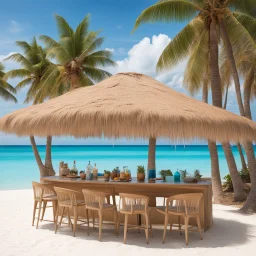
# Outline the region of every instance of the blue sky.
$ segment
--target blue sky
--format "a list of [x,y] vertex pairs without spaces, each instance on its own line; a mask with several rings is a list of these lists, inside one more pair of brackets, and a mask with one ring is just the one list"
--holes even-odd
[[[113,50],[114,59],[118,62],[118,67],[114,69],[108,68],[113,74],[122,71],[135,71],[149,75],[177,90],[186,93],[182,86],[183,72],[186,64],[185,60],[170,71],[159,74],[155,72],[155,64],[161,52],[171,39],[184,27],[185,23],[160,23],[142,25],[135,33],[131,33],[136,19],[142,10],[155,3],[157,0],[100,0],[96,1],[90,0],[62,1],[50,0],[38,1],[26,0],[22,1],[18,0],[1,1],[0,18],[0,61],[5,57],[12,52],[20,52],[15,43],[16,40],[21,40],[30,41],[33,36],[37,36],[44,34],[57,39],[57,30],[54,17],[54,13],[63,16],[74,28],[89,12],[91,16],[91,30],[97,30],[102,29],[102,36],[106,37],[103,47]],[[144,144],[144,141],[129,141],[125,140],[111,141],[97,139],[81,140],[76,140],[72,138],[54,138],[54,144],[128,144],[132,143]],[[23,90],[18,95],[19,104],[5,103],[0,99],[0,117],[19,108],[28,106],[23,104],[24,96],[27,90]],[[18,138],[13,135],[6,135],[0,134],[0,144],[28,144],[28,138]],[[228,107],[230,111],[237,112],[234,90],[231,89]],[[7,70],[18,66],[14,63],[9,61],[4,63]],[[171,142],[164,140],[160,140],[160,144],[168,144]],[[38,142],[44,145],[44,140],[39,138]],[[17,79],[10,82],[15,86]],[[253,103],[253,109],[256,109],[256,105]],[[256,119],[255,112],[254,114],[254,120]]]

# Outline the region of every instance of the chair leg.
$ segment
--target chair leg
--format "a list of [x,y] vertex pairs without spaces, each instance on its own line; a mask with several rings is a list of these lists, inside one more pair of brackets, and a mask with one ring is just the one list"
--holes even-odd
[[185,223],[185,235],[186,245],[188,245],[188,227],[189,217],[187,216],[184,217]]
[[114,221],[115,233],[117,234],[118,233],[117,226],[118,225],[117,222],[117,211],[118,210],[114,209]]
[[39,202],[39,208],[38,215],[36,228],[38,228],[39,221],[41,212],[42,204],[42,202]]
[[34,226],[35,217],[37,205],[38,203],[38,201],[34,201],[34,206],[33,213],[32,226]]
[[167,227],[168,223],[168,216],[169,215],[165,214],[164,228],[163,239],[163,245],[165,241]]
[[61,212],[60,217],[60,224],[59,222],[60,226],[62,223],[65,210],[65,207],[63,207],[62,206],[61,210],[60,214]]
[[99,241],[101,241],[102,235],[102,224],[103,220],[102,211],[100,210],[98,211],[99,217]]
[[125,214],[124,229],[124,244],[126,244],[127,231],[128,225],[128,214]]
[[56,209],[56,206],[57,202],[56,201],[52,201],[53,211],[53,220],[55,224]]
[[40,221],[42,221],[44,217],[45,211],[47,206],[47,202],[43,202],[43,209],[41,219]]
[[141,215],[137,214],[137,223],[138,229],[138,233],[140,233],[140,216]]
[[199,231],[201,240],[203,240],[202,233],[201,224],[199,215],[196,216],[197,221],[198,231]]
[[59,210],[59,206],[57,204],[57,207],[55,219],[55,235],[57,231],[58,221]]
[[149,218],[150,232],[150,236],[153,237],[153,233],[152,224],[151,215],[151,211],[149,211]]
[[76,228],[77,224],[78,212],[77,206],[74,206],[74,218],[73,233],[74,238],[75,236]]
[[70,208],[68,207],[67,209],[68,221],[69,227],[70,225],[73,232],[73,226],[70,215]]
[[148,214],[145,214],[145,220],[146,224],[145,231],[146,235],[146,239],[147,245],[149,243],[148,238],[148,233],[149,225]]
[[[179,215],[178,217],[179,229],[180,230],[181,230],[181,217]],[[182,233],[181,231],[180,231],[180,236]]]
[[95,211],[90,211],[92,212],[93,224],[93,228],[95,228]]
[[172,220],[172,216],[170,216],[170,232],[172,232],[172,224],[173,226]]
[[86,209],[87,222],[87,226],[88,230],[87,233],[88,231],[88,237],[89,235],[89,211],[90,210]]

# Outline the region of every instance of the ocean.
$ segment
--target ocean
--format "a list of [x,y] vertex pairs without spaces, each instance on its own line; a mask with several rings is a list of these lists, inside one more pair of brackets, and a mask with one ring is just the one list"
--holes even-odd
[[[122,169],[125,165],[131,170],[132,176],[136,176],[136,169],[138,165],[143,165],[147,168],[147,146],[79,146],[55,146],[52,146],[52,153],[53,165],[57,173],[58,171],[59,161],[64,161],[68,163],[70,168],[76,159],[78,171],[84,170],[90,160],[92,164],[96,163],[100,173],[106,170],[111,170],[117,166]],[[39,171],[35,160],[31,146],[0,146],[0,168],[1,172],[0,185],[0,190],[28,189],[31,188],[31,181],[39,181]],[[170,169],[174,172],[178,169],[185,169],[192,174],[195,169],[199,169],[204,177],[210,177],[211,170],[210,165],[210,157],[207,145],[188,145],[186,146],[157,146],[156,153],[156,162],[157,174],[162,169]],[[228,172],[225,156],[221,146],[218,146],[221,176],[223,178]],[[232,149],[239,169],[241,168],[239,154],[235,145]],[[40,154],[44,160],[45,152],[45,146],[38,146]]]

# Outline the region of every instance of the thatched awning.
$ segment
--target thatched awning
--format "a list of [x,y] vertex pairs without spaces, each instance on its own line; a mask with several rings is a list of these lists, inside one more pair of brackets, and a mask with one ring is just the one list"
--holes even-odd
[[0,129],[9,133],[14,133],[19,136],[32,135],[43,136],[52,135],[56,136],[65,135],[72,135],[76,137],[108,137],[115,138],[124,137],[137,138],[160,137],[166,137],[176,141],[180,140],[196,138],[201,139],[210,139],[216,141],[221,141],[242,142],[246,140],[255,141],[256,137],[256,124],[252,121],[229,112],[206,104],[176,91],[145,75],[134,73],[120,73],[93,86],[77,89],[64,95],[48,101],[44,103],[28,107],[11,113],[0,119]]

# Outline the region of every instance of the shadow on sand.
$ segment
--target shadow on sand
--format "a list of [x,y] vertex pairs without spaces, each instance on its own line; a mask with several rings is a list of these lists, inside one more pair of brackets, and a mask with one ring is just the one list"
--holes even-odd
[[[210,229],[203,233],[203,240],[200,240],[199,234],[196,232],[189,232],[189,245],[185,246],[185,240],[184,233],[181,234],[175,231],[171,233],[167,232],[165,244],[162,243],[162,239],[163,231],[162,226],[153,226],[153,237],[150,238],[148,246],[146,243],[143,229],[140,233],[136,230],[129,230],[127,236],[127,245],[149,248],[169,249],[192,248],[212,248],[241,245],[246,243],[249,238],[251,238],[250,229],[255,227],[232,220],[218,218],[214,218],[214,226]],[[70,227],[64,223],[58,230],[57,235],[67,235],[74,239],[81,239],[86,241],[93,240],[98,240],[98,228],[90,228],[90,236],[87,235],[87,227],[83,226],[77,228],[76,237],[73,238],[73,234]],[[123,243],[123,227],[121,227],[119,235],[114,234],[110,225],[103,225],[102,242]],[[42,224],[40,229],[47,229],[54,232],[53,224]]]

